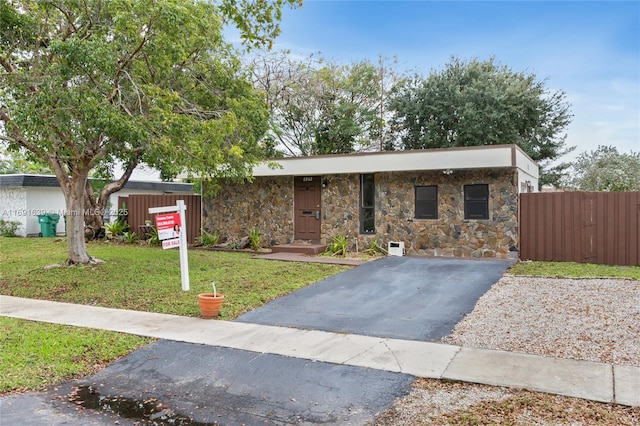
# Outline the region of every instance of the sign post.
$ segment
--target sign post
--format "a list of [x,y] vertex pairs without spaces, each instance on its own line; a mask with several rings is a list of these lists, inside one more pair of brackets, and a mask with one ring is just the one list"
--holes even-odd
[[[182,291],[189,291],[188,257],[187,252],[186,228],[186,220],[185,215],[186,207],[183,200],[177,200],[176,206],[157,207],[148,209],[149,214],[157,214],[156,218],[156,228],[158,232],[158,236],[162,243],[163,249],[178,247],[180,252]],[[160,213],[169,213],[167,214],[158,214]]]

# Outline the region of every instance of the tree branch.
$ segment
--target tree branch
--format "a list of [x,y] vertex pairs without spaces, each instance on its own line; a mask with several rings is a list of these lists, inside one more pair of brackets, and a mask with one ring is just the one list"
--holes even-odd
[[116,96],[119,90],[119,80],[121,75],[139,52],[140,52],[148,40],[147,36],[151,31],[153,19],[151,19],[147,25],[147,30],[140,42],[133,51],[128,54],[125,59],[121,61],[120,66],[116,72],[113,80],[114,82],[114,89],[112,93],[107,100],[108,102],[112,103]]
[[99,194],[98,203],[99,206],[106,206],[106,203],[109,196],[115,192],[121,190],[130,178],[134,170],[137,167],[138,163],[139,165],[137,155],[136,158],[131,160],[130,161],[122,175],[118,180],[110,183],[104,186]]

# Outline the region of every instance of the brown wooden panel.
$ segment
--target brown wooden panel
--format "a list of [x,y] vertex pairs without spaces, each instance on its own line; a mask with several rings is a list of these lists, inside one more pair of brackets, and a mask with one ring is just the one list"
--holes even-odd
[[187,240],[189,244],[193,244],[200,234],[201,224],[201,197],[198,195],[171,195],[133,194],[126,197],[119,197],[119,208],[122,208],[122,203],[125,203],[128,211],[128,222],[131,229],[136,231],[142,239],[144,236],[144,229],[145,220],[151,220],[152,224],[155,223],[155,215],[149,214],[148,209],[152,207],[159,207],[176,205],[177,200],[183,200],[186,206],[185,217],[187,225],[186,229]]
[[520,195],[519,227],[520,231],[519,249],[521,259],[526,260],[559,261],[568,261],[623,265],[640,265],[640,192],[614,193],[572,192],[560,193],[525,193]]
[[564,238],[562,230],[563,226],[562,217],[564,216],[563,211],[566,205],[562,203],[559,197],[553,197],[551,206],[552,210],[552,217],[553,219],[550,224],[553,241],[551,245],[552,251],[552,258],[555,260],[561,258],[565,250]]
[[[629,265],[640,265],[640,192],[638,193],[632,193],[629,208],[631,216],[629,233],[630,237],[629,258]],[[634,221],[633,218],[633,214],[634,210],[636,216]]]
[[597,263],[598,259],[598,253],[603,251],[598,249],[598,231],[597,227],[598,223],[603,217],[602,212],[599,212],[596,197],[594,193],[584,193],[582,197],[582,204],[580,209],[582,226],[580,231],[581,235],[581,257],[577,259],[571,259],[567,261],[573,261],[589,263]]

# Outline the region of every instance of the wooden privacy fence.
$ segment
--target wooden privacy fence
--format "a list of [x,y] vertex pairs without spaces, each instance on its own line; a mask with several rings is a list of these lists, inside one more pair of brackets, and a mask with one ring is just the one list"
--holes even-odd
[[524,193],[520,195],[520,256],[521,260],[562,261],[616,265],[640,265],[640,192],[558,192],[556,193]]
[[155,227],[155,215],[149,214],[148,209],[152,207],[172,206],[176,204],[177,200],[184,200],[186,207],[185,217],[187,225],[186,230],[187,240],[189,244],[193,244],[200,234],[201,222],[201,196],[197,195],[153,195],[147,194],[133,195],[126,197],[118,197],[118,208],[122,210],[124,202],[128,211],[128,222],[132,231],[137,232],[140,238],[146,238],[145,234],[148,230],[145,226],[145,220],[150,220]]

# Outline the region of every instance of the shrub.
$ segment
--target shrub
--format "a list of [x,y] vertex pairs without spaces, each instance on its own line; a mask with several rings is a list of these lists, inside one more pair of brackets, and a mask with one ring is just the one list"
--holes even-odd
[[219,232],[216,230],[213,231],[213,233],[208,233],[203,227],[201,230],[201,234],[198,238],[198,242],[203,246],[211,246],[217,244],[219,240]]
[[125,232],[129,231],[129,225],[121,220],[117,220],[110,223],[105,224],[103,227],[105,231],[105,238],[109,240],[118,239],[122,240],[124,238],[118,238],[124,236]]
[[137,233],[128,231],[123,233],[123,237],[125,242],[128,243],[135,243],[139,241],[139,237],[138,237]]
[[1,219],[0,220],[0,236],[7,237],[15,237],[16,235],[17,227],[18,229],[20,223],[15,221],[8,221]]
[[348,241],[346,235],[340,235],[333,237],[331,242],[328,246],[325,252],[326,253],[331,255],[336,256],[346,257],[348,245]]
[[373,256],[380,254],[381,255],[387,255],[388,253],[380,239],[375,238],[377,239],[370,239],[369,242],[369,247],[366,249],[362,252],[370,255]]
[[255,228],[252,228],[249,235],[250,243],[250,247],[255,251],[259,250],[261,245],[261,236],[260,231],[258,228],[254,227]]
[[160,240],[158,232],[156,228],[152,228],[152,230],[145,235],[148,237],[147,242],[152,245],[162,245],[162,241]]

